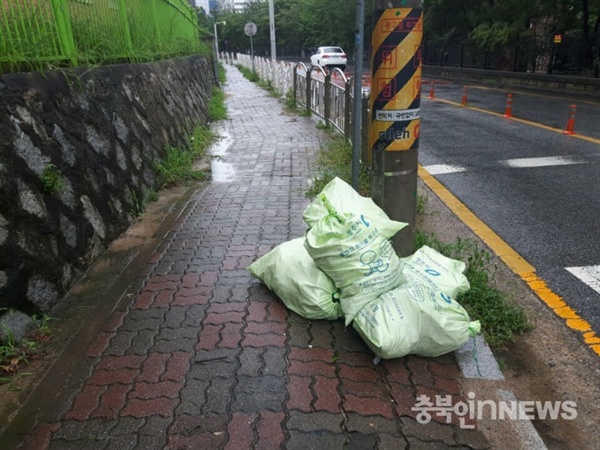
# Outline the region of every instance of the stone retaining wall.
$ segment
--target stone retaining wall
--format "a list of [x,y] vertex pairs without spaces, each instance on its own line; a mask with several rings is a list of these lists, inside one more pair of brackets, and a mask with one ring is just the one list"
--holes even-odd
[[[195,126],[208,123],[208,104],[215,81],[211,61],[203,57],[195,56],[149,64],[109,66],[95,69],[61,70],[42,73],[23,73],[0,76],[0,308],[8,307],[27,312],[47,312],[53,307],[88,266],[134,219],[135,211],[152,190],[158,190],[155,165],[165,154],[166,146],[183,147]],[[45,188],[42,180],[53,172],[58,175],[58,182]]]

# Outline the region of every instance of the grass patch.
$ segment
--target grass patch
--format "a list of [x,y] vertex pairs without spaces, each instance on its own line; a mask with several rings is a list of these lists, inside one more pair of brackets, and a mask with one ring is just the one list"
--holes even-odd
[[218,66],[218,79],[220,84],[224,84],[226,81],[226,71],[222,64],[219,63]]
[[324,121],[319,121],[317,124],[317,129],[324,130],[329,130],[332,128]]
[[200,170],[194,169],[194,163],[205,156],[208,149],[212,143],[216,139],[216,135],[208,126],[200,126],[195,129],[193,134],[190,138],[187,148],[182,149],[170,146],[166,146],[166,155],[164,159],[158,162],[156,166],[161,187],[165,187],[207,179],[207,174]]
[[243,75],[246,78],[250,81],[256,83],[260,87],[268,91],[269,95],[273,97],[279,97],[279,93],[273,85],[271,80],[264,80],[260,78],[259,74],[255,71],[249,69],[242,65],[235,65],[238,69]]
[[291,113],[298,113],[298,105],[296,100],[293,95],[293,91],[288,91],[285,97],[284,106],[285,110]]
[[246,78],[250,81],[256,83],[260,81],[260,78],[257,72],[247,68],[245,66],[239,65],[235,65],[238,69],[243,75]]
[[23,372],[22,368],[30,364],[30,361],[40,358],[44,353],[41,349],[40,343],[48,341],[51,336],[51,329],[49,325],[52,318],[44,314],[33,316],[33,320],[37,328],[26,337],[19,340],[16,339],[11,329],[3,329],[4,338],[0,340],[0,384],[11,383],[16,377],[32,375],[31,373]]
[[[307,197],[312,198],[316,196],[331,180],[338,177],[351,185],[352,179],[352,145],[348,142],[346,138],[338,134],[334,134],[328,142],[326,148],[321,148],[316,159],[316,172],[310,187],[305,193]],[[370,192],[370,176],[368,170],[364,167],[360,172],[359,181],[358,192],[362,195],[368,196]]]
[[425,214],[426,210],[426,205],[428,201],[428,197],[421,194],[417,194],[416,213],[419,214]]
[[432,234],[427,235],[417,231],[417,238],[416,249],[426,245],[451,258],[465,262],[466,266],[465,274],[470,284],[470,290],[458,296],[457,300],[467,311],[472,318],[480,321],[482,328],[482,333],[487,343],[493,347],[503,347],[513,341],[516,336],[533,329],[533,325],[529,322],[525,313],[502,293],[493,286],[489,275],[497,269],[491,263],[492,259],[491,254],[482,248],[474,241],[458,237],[454,243],[446,243],[439,240]]
[[213,87],[208,107],[208,113],[210,121],[215,121],[222,120],[227,118],[227,111],[225,103],[225,95],[223,90],[216,87]]
[[260,79],[257,83],[258,86],[268,91],[270,97],[279,97],[279,93],[278,92],[270,80],[265,80],[267,81]]
[[157,192],[153,188],[144,192],[140,198],[135,190],[131,190],[131,196],[133,205],[130,210],[130,215],[134,218],[141,216],[146,210],[149,204],[157,200],[158,196]]

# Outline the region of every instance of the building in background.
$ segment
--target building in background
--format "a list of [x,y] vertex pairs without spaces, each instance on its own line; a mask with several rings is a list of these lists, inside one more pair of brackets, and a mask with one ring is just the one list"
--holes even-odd
[[248,4],[258,1],[264,1],[262,0],[188,0],[192,6],[201,8],[205,11],[207,15],[213,15],[214,12],[221,10],[226,10],[231,11],[240,12],[244,10]]
[[222,9],[232,10],[238,12],[243,11],[248,4],[258,0],[220,0],[219,2]]
[[222,0],[190,0],[196,2],[196,6],[203,9],[207,16],[211,16],[217,11],[222,8]]
[[210,11],[209,0],[195,0],[195,6],[204,10],[207,15],[210,15]]
[[221,0],[190,0],[191,2],[195,2],[195,7],[201,8],[205,11],[206,15],[211,16],[220,9],[221,5],[220,6]]

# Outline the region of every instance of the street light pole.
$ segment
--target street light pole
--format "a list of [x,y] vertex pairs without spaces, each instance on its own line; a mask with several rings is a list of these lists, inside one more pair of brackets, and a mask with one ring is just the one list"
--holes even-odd
[[218,44],[217,25],[221,24],[225,25],[226,24],[225,20],[220,22],[214,22],[213,26],[214,28],[214,68],[216,83],[217,86],[219,86],[219,76],[218,67],[219,51]]
[[271,54],[271,60],[276,62],[276,41],[275,32],[274,13],[274,9],[273,0],[268,0],[269,11],[270,29]]

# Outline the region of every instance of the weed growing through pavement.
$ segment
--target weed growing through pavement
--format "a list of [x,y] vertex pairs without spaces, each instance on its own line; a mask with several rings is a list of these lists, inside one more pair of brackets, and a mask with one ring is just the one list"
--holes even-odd
[[244,77],[250,81],[256,83],[260,87],[268,91],[270,96],[275,97],[279,97],[280,94],[272,84],[271,80],[265,80],[261,79],[258,73],[247,68],[241,65],[237,65],[238,70],[242,73]]
[[199,126],[194,131],[188,143],[188,147],[182,149],[170,146],[166,146],[166,155],[164,159],[158,162],[156,166],[160,181],[161,187],[171,186],[194,181],[207,179],[207,174],[200,170],[194,169],[194,163],[198,160],[202,159],[206,154],[208,149],[216,138],[216,134],[207,126]]
[[39,314],[32,315],[32,319],[36,325],[37,333],[45,336],[49,335],[51,330],[50,326],[50,322],[55,319],[51,317],[46,314],[39,315]]
[[247,68],[245,66],[241,65],[235,65],[238,69],[243,75],[247,79],[252,82],[258,83],[260,80],[260,78],[257,72]]
[[[315,164],[315,175],[312,179],[311,187],[305,192],[307,197],[313,198],[332,180],[337,176],[351,185],[352,177],[352,146],[343,135],[336,134],[332,134],[325,148],[321,148],[317,156]],[[361,195],[368,196],[370,192],[370,177],[367,169],[363,166],[360,173],[358,191]]]
[[2,333],[4,337],[0,341],[0,384],[11,383],[15,377],[21,377],[31,375],[31,372],[24,372],[21,370],[23,366],[29,365],[30,361],[40,357],[43,353],[39,344],[48,341],[51,335],[50,321],[53,319],[44,313],[43,315],[34,315],[33,320],[36,326],[35,331],[31,333],[26,337],[19,340],[15,338],[14,332],[5,326]]
[[55,165],[50,163],[45,166],[43,170],[41,175],[41,179],[44,189],[47,194],[52,194],[59,193],[64,187],[64,181],[63,176],[60,170]]
[[224,84],[226,81],[226,73],[225,69],[222,64],[219,63],[218,66],[218,76],[220,84]]
[[280,95],[279,94],[275,88],[270,80],[265,81],[261,79],[257,83],[258,86],[268,91],[270,97],[277,97]]
[[320,120],[317,124],[317,129],[324,130],[329,130],[331,129],[327,122],[321,121]]
[[285,97],[284,106],[287,112],[296,113],[298,112],[298,107],[297,102],[293,95],[293,91],[288,91]]
[[136,192],[137,191],[132,190],[130,191],[133,205],[130,211],[130,215],[134,218],[141,216],[146,210],[148,205],[152,202],[156,200],[158,195],[152,188],[151,190],[145,191],[142,197],[139,197]]
[[213,87],[210,101],[209,102],[208,109],[209,121],[215,121],[222,120],[227,118],[227,111],[224,100],[225,96],[223,90]]
[[416,212],[418,214],[426,214],[426,205],[428,201],[428,197],[425,195],[419,194],[417,195]]
[[490,277],[497,268],[491,263],[492,259],[490,253],[479,247],[478,243],[472,240],[458,237],[454,243],[448,243],[438,240],[434,234],[425,234],[417,231],[416,249],[426,245],[453,259],[465,262],[466,266],[465,274],[470,284],[470,290],[458,296],[457,300],[467,311],[472,318],[479,320],[482,326],[482,333],[487,343],[493,347],[502,347],[513,341],[515,336],[531,330],[533,327],[523,310],[509,300],[506,295],[495,288]]

